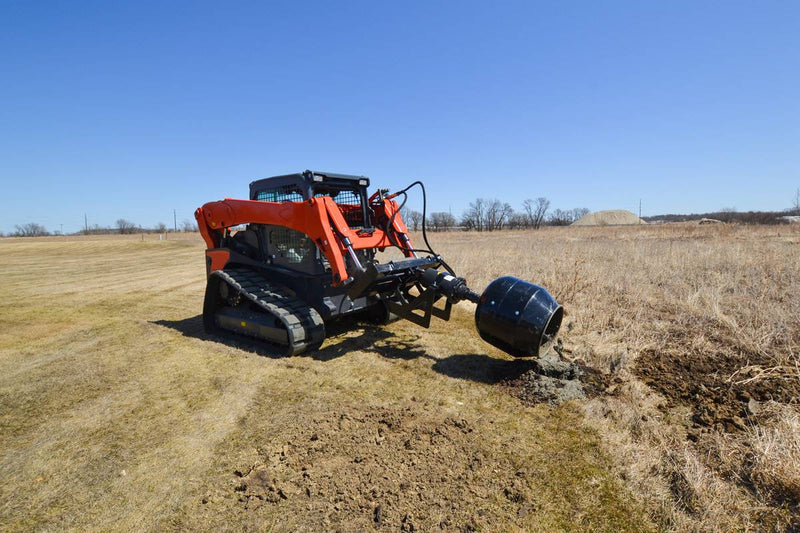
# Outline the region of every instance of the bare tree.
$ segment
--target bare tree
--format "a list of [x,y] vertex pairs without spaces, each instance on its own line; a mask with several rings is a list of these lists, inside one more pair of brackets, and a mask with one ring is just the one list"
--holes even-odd
[[591,212],[588,208],[583,207],[581,208],[576,208],[563,210],[561,209],[555,209],[547,218],[547,224],[554,226],[564,226],[569,225]]
[[120,234],[130,234],[136,231],[137,227],[134,223],[125,219],[118,219],[116,222],[116,226],[118,229]]
[[181,228],[183,232],[192,232],[197,231],[197,227],[195,222],[188,219],[184,219],[181,224]]
[[507,229],[521,229],[530,227],[528,217],[526,213],[522,212],[514,212],[509,218],[507,224]]
[[796,189],[796,194],[794,200],[793,206],[794,214],[796,215],[800,215],[800,188]]
[[502,203],[498,200],[486,200],[486,207],[484,216],[483,227],[485,231],[493,231],[496,227],[502,208]]
[[545,218],[550,206],[550,201],[544,197],[540,197],[535,200],[528,199],[523,202],[523,208],[525,212],[527,223],[526,227],[532,227],[535,229],[539,229],[545,220]]
[[486,206],[486,200],[478,197],[476,200],[470,203],[468,208],[462,216],[461,224],[465,229],[472,230],[483,231],[484,225]]
[[454,216],[448,212],[435,212],[431,214],[431,224],[434,231],[447,231],[456,225],[456,220]]
[[438,212],[432,212],[430,218],[430,226],[433,231],[440,231],[442,228],[442,222],[441,215],[444,213]]
[[25,237],[31,237],[46,236],[50,234],[45,227],[39,224],[35,223],[27,223],[22,225],[15,225],[15,230],[14,236]]
[[497,199],[490,199],[479,198],[470,203],[469,207],[462,216],[461,220],[461,224],[466,230],[491,231],[502,229],[504,225],[508,222],[513,214],[513,210],[509,203],[504,203]]
[[447,213],[443,213],[442,218],[443,229],[447,232],[457,226],[457,221],[455,217],[449,212],[445,212]]
[[572,222],[579,220],[581,218],[589,213],[591,211],[587,208],[583,207],[584,208],[574,208],[572,211]]
[[500,230],[513,213],[513,209],[511,208],[510,204],[501,202],[500,200],[495,199],[493,200],[485,200],[486,207],[483,226],[485,230],[489,231]]
[[99,224],[94,224],[88,228],[88,233],[84,232],[87,234],[108,234],[112,233],[112,229],[110,228],[101,227]]
[[167,227],[165,223],[161,222],[159,222],[154,228],[154,230],[158,233],[164,233],[167,231]]
[[557,226],[565,226],[571,224],[573,221],[571,212],[567,210],[555,209],[551,214],[548,219],[550,225]]
[[501,208],[500,215],[498,222],[497,229],[502,229],[507,223],[515,213],[512,207],[509,203],[503,203]]
[[725,222],[730,222],[734,220],[737,209],[734,207],[723,207],[720,211],[719,219]]
[[410,223],[410,229],[417,232],[422,221],[422,215],[419,211],[408,209],[407,211],[405,208],[403,213],[401,213],[403,218],[407,223]]

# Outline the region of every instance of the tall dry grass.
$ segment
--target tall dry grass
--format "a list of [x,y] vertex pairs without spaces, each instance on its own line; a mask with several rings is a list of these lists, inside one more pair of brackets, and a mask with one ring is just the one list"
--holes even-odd
[[479,289],[499,275],[512,274],[546,286],[567,309],[562,334],[567,355],[610,375],[610,394],[588,401],[584,408],[591,423],[602,432],[625,480],[649,504],[654,520],[667,530],[781,530],[799,527],[798,516],[800,469],[797,392],[800,388],[800,228],[787,226],[749,227],[729,225],[703,226],[677,224],[654,227],[550,228],[535,232],[433,235],[433,244],[455,269]]

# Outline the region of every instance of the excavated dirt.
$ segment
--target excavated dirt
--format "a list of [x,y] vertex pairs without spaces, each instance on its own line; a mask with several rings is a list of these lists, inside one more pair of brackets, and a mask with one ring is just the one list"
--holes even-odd
[[507,380],[505,384],[511,394],[527,404],[546,403],[553,405],[557,405],[573,399],[583,399],[596,393],[606,388],[605,378],[593,370],[577,363],[565,361],[553,354],[547,354],[534,361],[534,368],[513,379]]
[[634,371],[644,382],[665,396],[670,407],[680,404],[688,405],[692,410],[692,426],[688,435],[691,440],[697,440],[699,436],[711,429],[729,432],[745,430],[749,418],[758,416],[759,403],[771,400],[788,403],[800,398],[800,381],[797,377],[760,372],[773,366],[769,361],[759,361],[757,356],[741,354],[695,353],[684,355],[673,354],[668,348],[663,351],[650,350],[641,354],[636,363]]

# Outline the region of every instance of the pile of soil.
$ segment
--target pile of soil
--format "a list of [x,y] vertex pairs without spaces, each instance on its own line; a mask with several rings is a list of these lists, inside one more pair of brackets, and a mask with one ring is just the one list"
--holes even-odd
[[555,354],[548,354],[536,359],[534,368],[513,379],[509,380],[505,383],[511,394],[527,404],[547,403],[551,405],[557,405],[573,399],[583,399],[596,393],[606,388],[605,379],[595,371],[578,363],[565,361]]
[[589,213],[573,223],[572,226],[604,226],[648,224],[631,212],[626,210],[607,210]]

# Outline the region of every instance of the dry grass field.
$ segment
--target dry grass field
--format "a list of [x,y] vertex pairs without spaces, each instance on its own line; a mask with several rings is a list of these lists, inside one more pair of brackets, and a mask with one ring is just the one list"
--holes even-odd
[[800,228],[672,225],[659,227],[550,228],[534,232],[433,234],[431,243],[477,291],[499,275],[512,274],[546,286],[566,308],[561,355],[593,376],[588,398],[553,406],[522,393],[536,364],[513,359],[478,340],[469,306],[459,306],[451,323],[437,322],[429,331],[401,321],[381,328],[359,323],[339,324],[318,353],[279,359],[257,346],[206,337],[200,319],[205,273],[200,239],[193,235],[163,242],[139,237],[0,239],[0,523],[5,530],[167,530],[606,531],[785,531],[799,528],[800,478]]

